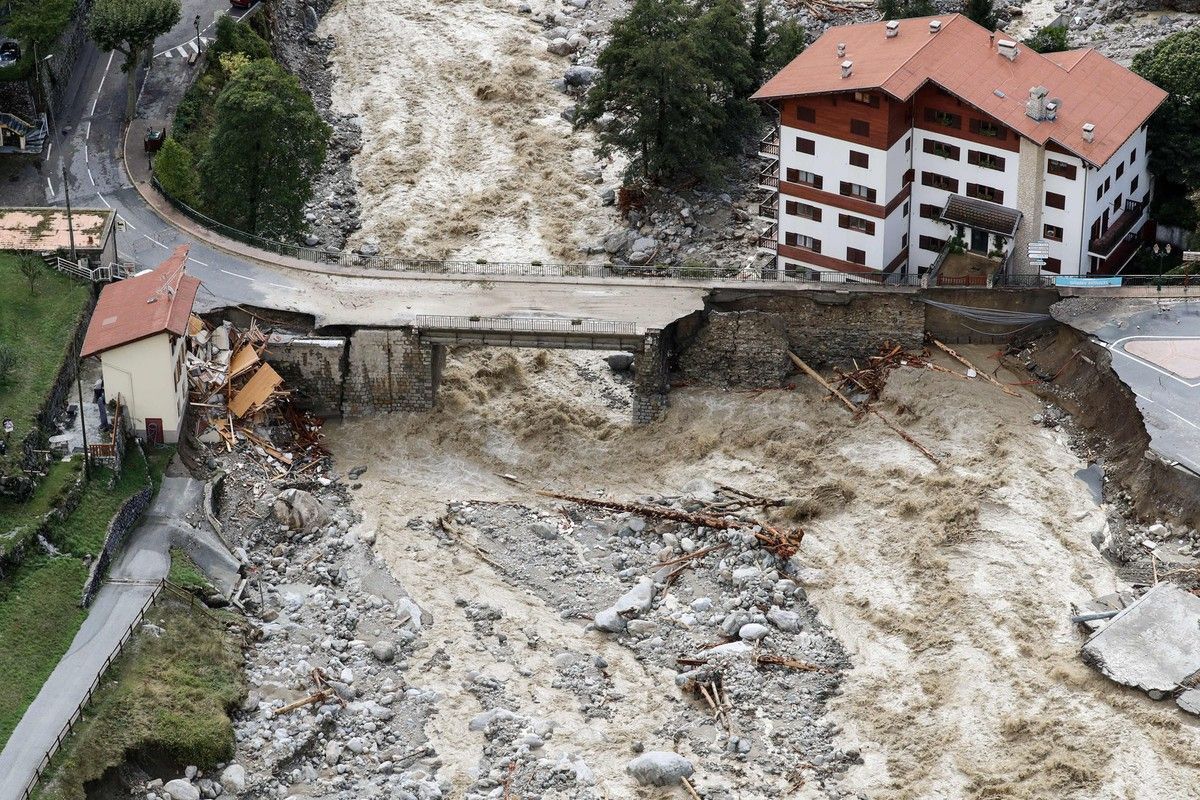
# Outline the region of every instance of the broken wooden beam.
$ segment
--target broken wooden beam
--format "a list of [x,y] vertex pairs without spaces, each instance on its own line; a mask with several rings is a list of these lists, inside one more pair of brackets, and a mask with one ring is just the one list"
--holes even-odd
[[327,688],[275,710],[272,716],[280,716],[303,707],[320,703],[330,699],[335,695],[332,689]]
[[930,341],[941,350],[974,372],[978,375],[999,388],[1006,394],[1015,397],[1020,396],[1017,392],[1002,384],[989,374],[979,369],[967,359],[937,339],[931,338]]

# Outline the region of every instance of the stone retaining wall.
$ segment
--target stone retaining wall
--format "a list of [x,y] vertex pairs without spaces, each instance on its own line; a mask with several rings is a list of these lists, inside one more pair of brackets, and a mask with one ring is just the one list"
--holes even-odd
[[266,361],[279,373],[293,393],[293,400],[298,405],[320,416],[333,417],[342,414],[343,392],[347,339],[343,337],[305,337],[270,343],[264,354]]
[[352,416],[391,411],[422,411],[433,409],[444,356],[444,347],[422,341],[418,331],[411,328],[393,329],[360,329],[351,336],[348,350],[343,391],[342,414]]

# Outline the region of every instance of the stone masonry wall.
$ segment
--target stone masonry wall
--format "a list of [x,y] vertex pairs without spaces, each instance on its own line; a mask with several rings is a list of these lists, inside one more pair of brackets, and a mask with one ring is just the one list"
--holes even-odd
[[789,345],[785,323],[781,315],[757,310],[741,311],[713,311],[679,359],[678,367],[685,380],[691,383],[717,384],[730,387],[749,388],[779,386],[792,369],[787,353]]
[[294,393],[293,398],[298,405],[320,416],[330,417],[342,414],[343,376],[343,361],[346,355],[347,339],[343,337],[308,337],[271,342],[264,354],[267,361],[283,378]]
[[786,347],[813,366],[875,355],[884,339],[914,350],[922,345],[925,323],[925,307],[913,293],[768,293],[751,292],[719,293],[711,300],[706,320],[689,340],[680,343],[679,366],[688,380],[705,385],[766,387],[779,385],[792,368],[786,360]]
[[365,329],[355,332],[350,339],[342,406],[343,415],[356,416],[384,411],[420,411],[433,409],[443,356],[442,347],[422,342],[418,332],[410,328],[396,329]]
[[637,355],[635,365],[635,378],[632,396],[632,418],[635,425],[649,424],[660,418],[668,405],[669,375],[668,361],[669,349],[669,341],[662,331],[649,331],[644,335],[642,352]]

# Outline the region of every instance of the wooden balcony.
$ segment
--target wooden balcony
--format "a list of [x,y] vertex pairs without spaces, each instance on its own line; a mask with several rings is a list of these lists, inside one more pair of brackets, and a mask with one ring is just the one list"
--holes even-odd
[[780,155],[780,141],[778,129],[773,129],[760,141],[758,149],[759,155],[768,158],[778,158]]
[[759,186],[767,189],[776,190],[779,188],[779,159],[774,159],[764,167],[759,176]]
[[1096,256],[1107,257],[1111,254],[1142,218],[1145,208],[1145,203],[1141,201],[1126,200],[1123,212],[1113,221],[1108,229],[1099,237],[1089,242],[1089,253]]
[[769,251],[776,252],[778,247],[777,235],[778,225],[773,223],[758,237],[757,243],[758,247]]

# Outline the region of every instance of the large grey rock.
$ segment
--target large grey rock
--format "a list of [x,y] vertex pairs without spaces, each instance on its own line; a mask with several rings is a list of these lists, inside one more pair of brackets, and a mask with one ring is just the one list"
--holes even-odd
[[602,71],[594,67],[580,66],[574,66],[566,70],[563,79],[565,83],[568,87],[585,87],[590,85],[597,79]]
[[1193,688],[1185,691],[1176,698],[1177,705],[1183,710],[1196,715],[1200,715],[1200,689]]
[[379,661],[385,663],[389,663],[393,661],[396,655],[396,647],[391,641],[378,641],[372,646],[371,651],[374,658]]
[[678,784],[682,778],[690,777],[694,771],[692,764],[684,757],[676,753],[661,751],[650,751],[630,761],[627,766],[627,772],[644,785],[667,786]]
[[293,530],[297,530],[306,533],[312,533],[329,522],[329,513],[315,496],[304,490],[292,488],[283,491],[276,498],[273,509],[277,521]]
[[185,779],[176,779],[170,781],[163,787],[163,791],[173,800],[200,800],[200,790]]
[[245,791],[246,787],[246,771],[241,765],[234,763],[226,767],[221,774],[219,782],[225,791],[235,793],[240,793]]
[[653,600],[654,588],[653,581],[649,578],[640,578],[636,585],[614,603],[612,607],[617,613],[625,615],[640,614],[644,613],[650,609]]
[[621,616],[612,608],[607,608],[597,613],[593,619],[593,623],[596,629],[610,633],[619,633],[625,630],[627,624],[627,620]]
[[1184,679],[1200,669],[1200,599],[1173,584],[1164,582],[1157,585],[1122,611],[1086,642],[1082,649],[1083,659],[1114,681],[1156,694],[1171,692]]
[[575,52],[578,45],[574,45],[566,39],[562,38],[557,38],[547,44],[547,51],[555,55],[567,56]]

